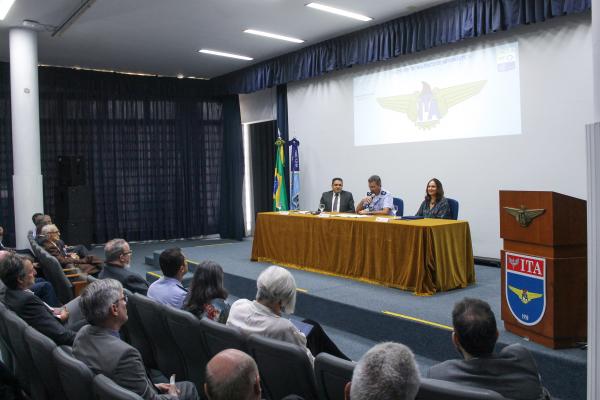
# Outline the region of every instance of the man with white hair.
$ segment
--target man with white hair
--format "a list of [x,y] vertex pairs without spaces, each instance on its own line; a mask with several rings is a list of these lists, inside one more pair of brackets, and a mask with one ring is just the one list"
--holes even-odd
[[271,338],[288,342],[304,347],[311,362],[318,353],[325,352],[341,358],[348,359],[329,338],[317,322],[310,320],[305,320],[300,324],[308,330],[307,334],[300,331],[296,325],[286,318],[282,318],[282,313],[291,314],[295,311],[296,295],[296,284],[293,276],[288,270],[277,266],[270,266],[260,274],[257,280],[257,289],[256,300],[239,299],[231,307],[228,319],[226,324],[237,328],[247,334],[256,334]]
[[105,263],[102,270],[99,275],[100,279],[110,278],[118,280],[124,287],[132,292],[146,295],[150,284],[140,275],[130,270],[130,266],[132,254],[129,244],[123,239],[113,239],[106,243],[104,248],[105,256]]
[[155,385],[149,380],[139,351],[120,339],[119,330],[128,321],[127,306],[127,297],[120,282],[113,279],[96,280],[86,287],[81,295],[80,303],[84,315],[90,324],[82,328],[77,335],[73,347],[73,355],[87,365],[95,374],[102,373],[124,388],[137,394],[145,400],[163,400],[177,398],[195,400],[200,398],[192,382],[179,382],[174,385],[164,383]]
[[420,384],[419,374],[413,353],[407,346],[392,342],[385,342],[377,345],[370,349],[358,362],[353,372],[352,381],[347,384],[345,390],[345,400],[411,400],[416,397]]
[[257,366],[255,362],[250,356],[243,352],[235,349],[227,349],[214,356],[208,363],[206,367],[204,390],[208,400],[261,400],[261,391],[259,374]]

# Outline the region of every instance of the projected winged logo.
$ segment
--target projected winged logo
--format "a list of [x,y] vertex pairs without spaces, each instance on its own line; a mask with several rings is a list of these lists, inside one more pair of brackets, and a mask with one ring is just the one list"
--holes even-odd
[[406,114],[410,121],[414,122],[417,127],[423,129],[430,129],[436,126],[439,122],[448,112],[450,108],[478,94],[483,88],[487,81],[483,80],[479,81],[466,83],[445,88],[431,88],[427,82],[422,82],[422,90],[409,94],[377,98],[377,101],[381,107],[394,111]]

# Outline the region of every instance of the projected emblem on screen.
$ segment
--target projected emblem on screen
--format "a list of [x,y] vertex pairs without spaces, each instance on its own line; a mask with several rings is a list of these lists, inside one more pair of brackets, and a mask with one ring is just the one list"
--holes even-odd
[[520,80],[518,43],[514,42],[479,49],[406,65],[392,69],[367,73],[353,78],[354,140],[356,146],[484,137],[521,134]]
[[428,129],[436,126],[439,122],[448,112],[450,108],[474,96],[480,92],[486,83],[485,81],[478,81],[453,86],[445,88],[431,88],[427,82],[422,82],[422,88],[420,92],[380,98],[376,100],[383,108],[406,114],[407,118],[415,124],[419,128],[424,129]]

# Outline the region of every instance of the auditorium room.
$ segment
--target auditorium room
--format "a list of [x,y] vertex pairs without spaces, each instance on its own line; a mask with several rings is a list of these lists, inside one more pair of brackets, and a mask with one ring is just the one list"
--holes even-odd
[[239,400],[550,400],[600,399],[600,0],[174,0],[0,0],[0,398],[33,400]]

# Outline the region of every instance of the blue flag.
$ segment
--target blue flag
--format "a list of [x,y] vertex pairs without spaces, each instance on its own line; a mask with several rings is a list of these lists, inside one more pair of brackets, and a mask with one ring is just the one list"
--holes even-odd
[[299,209],[300,183],[300,174],[298,149],[300,142],[294,137],[289,143],[291,146],[291,166],[291,177],[290,175],[291,187],[290,191],[291,197],[291,202],[290,209],[295,210]]

